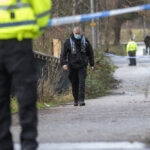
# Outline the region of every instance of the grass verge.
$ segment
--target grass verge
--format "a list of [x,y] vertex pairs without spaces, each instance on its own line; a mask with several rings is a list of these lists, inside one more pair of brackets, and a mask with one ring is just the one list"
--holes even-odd
[[[42,109],[50,107],[53,107],[66,104],[66,103],[74,101],[73,100],[73,99],[72,95],[70,91],[67,92],[60,95],[55,95],[50,101],[46,101],[45,103],[44,99],[41,101],[37,101],[37,107],[38,109]],[[10,105],[11,109],[11,113],[17,113],[18,111],[18,103],[16,98],[11,98],[11,102]]]
[[122,44],[118,45],[110,45],[109,53],[118,55],[123,56],[127,55],[126,50],[126,49],[125,45],[120,45]]

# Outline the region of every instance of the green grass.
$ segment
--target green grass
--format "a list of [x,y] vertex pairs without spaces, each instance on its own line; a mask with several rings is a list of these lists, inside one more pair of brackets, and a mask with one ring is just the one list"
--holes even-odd
[[[109,45],[109,53],[118,55],[122,56],[126,56],[126,48],[125,47],[127,46],[123,45],[119,44],[121,45]],[[105,47],[103,45],[101,51],[105,51]]]
[[126,52],[125,45],[110,45],[109,53],[114,54],[120,55],[121,56],[125,56],[126,54]]
[[[42,109],[50,107],[54,107],[65,104],[65,103],[72,102],[73,100],[73,98],[71,92],[69,91],[70,92],[60,95],[55,95],[52,101],[51,99],[49,102],[44,102],[44,100],[42,101],[38,101],[37,103],[37,107],[38,109]],[[18,103],[16,98],[11,98],[11,102],[10,105],[11,109],[11,113],[15,113],[19,111],[18,108]]]
[[[130,37],[130,33],[129,32],[133,33],[132,34],[132,35],[136,35],[135,40],[136,41],[144,41],[144,33],[143,29],[138,28],[140,29],[131,28],[129,29],[122,29],[121,32],[121,42],[125,42],[130,41],[128,40],[132,37]],[[149,35],[150,34],[150,30],[148,29],[146,29],[146,35]]]
[[[54,102],[47,102],[45,103],[41,102],[37,102],[37,109],[44,109],[45,108],[58,106],[63,104],[67,102],[60,103],[56,101],[57,102],[52,101]],[[13,100],[11,103],[11,113],[14,114],[12,113],[16,113],[20,110],[18,110],[18,105],[17,100]],[[69,100],[68,102],[70,102]]]

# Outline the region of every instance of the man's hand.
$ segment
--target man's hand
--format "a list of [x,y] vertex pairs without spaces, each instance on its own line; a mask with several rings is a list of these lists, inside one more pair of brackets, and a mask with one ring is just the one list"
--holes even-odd
[[94,71],[94,66],[91,66],[91,71]]
[[63,70],[68,70],[68,66],[67,65],[63,65]]

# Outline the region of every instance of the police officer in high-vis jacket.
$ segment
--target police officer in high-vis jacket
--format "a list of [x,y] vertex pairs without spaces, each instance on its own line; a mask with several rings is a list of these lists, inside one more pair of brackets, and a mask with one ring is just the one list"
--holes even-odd
[[85,37],[84,35],[81,35],[81,31],[80,27],[75,27],[73,30],[73,32],[69,38],[65,42],[61,52],[61,63],[63,67],[64,70],[69,70],[69,78],[71,82],[72,86],[72,91],[74,99],[74,106],[79,106],[77,105],[84,106],[85,104],[84,100],[85,98],[85,87],[86,69],[89,61],[92,70],[94,70],[94,61],[93,50],[89,42]]
[[32,49],[32,39],[37,37],[43,33],[47,25],[50,15],[51,4],[51,0],[0,0],[0,150],[13,150],[13,143],[11,134],[10,129],[11,122],[10,107],[9,105],[10,101],[10,93],[12,85],[15,91],[15,95],[17,98],[19,106],[19,116],[21,127],[20,141],[21,143],[21,150],[37,150],[37,143],[36,139],[37,135],[37,112],[36,108],[37,92],[37,79],[34,59]]
[[136,66],[136,59],[137,45],[136,43],[133,39],[133,37],[128,43],[126,49],[127,52],[129,56],[130,64],[128,65],[132,66]]

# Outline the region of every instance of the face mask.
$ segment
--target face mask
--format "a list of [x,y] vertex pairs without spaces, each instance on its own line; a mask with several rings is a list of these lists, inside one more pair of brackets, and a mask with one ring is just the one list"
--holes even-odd
[[77,34],[74,34],[74,37],[77,39],[81,39],[81,35]]

